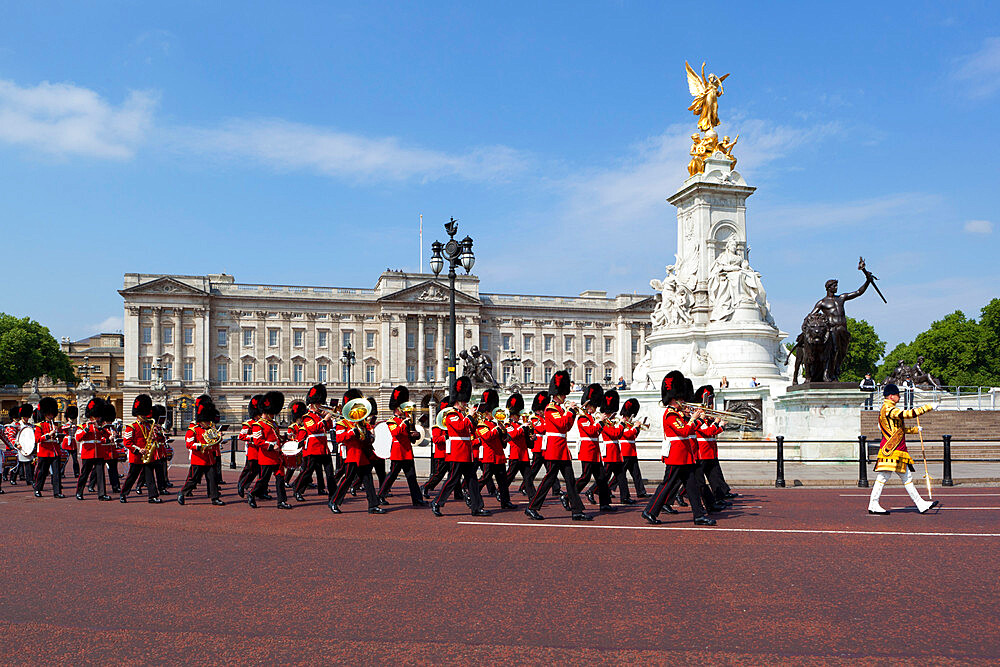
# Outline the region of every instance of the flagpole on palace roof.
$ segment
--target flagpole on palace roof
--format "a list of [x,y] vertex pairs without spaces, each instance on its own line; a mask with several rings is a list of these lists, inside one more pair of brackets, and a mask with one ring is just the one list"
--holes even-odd
[[419,273],[423,274],[422,273],[423,244],[422,239],[422,214],[420,214],[419,219],[420,220],[419,227],[419,238],[420,254]]

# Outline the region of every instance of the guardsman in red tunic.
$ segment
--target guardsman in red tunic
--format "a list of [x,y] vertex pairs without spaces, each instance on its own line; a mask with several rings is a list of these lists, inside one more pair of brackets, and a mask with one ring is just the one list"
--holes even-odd
[[160,404],[153,404],[153,440],[157,444],[154,456],[154,471],[160,495],[166,494],[173,485],[169,479],[168,472],[169,462],[172,457],[172,450],[168,450],[168,440],[164,431],[164,425],[167,413],[165,405]]
[[84,411],[85,422],[76,428],[75,438],[80,448],[81,463],[81,472],[77,482],[76,497],[79,501],[84,499],[83,493],[91,474],[97,471],[97,477],[96,481],[99,493],[99,500],[104,501],[112,500],[111,496],[106,493],[105,478],[99,467],[104,465],[101,455],[101,444],[104,437],[104,431],[101,427],[99,421],[104,409],[104,401],[96,396],[88,401]]
[[112,492],[120,494],[121,490],[121,479],[119,475],[118,464],[117,436],[113,425],[117,418],[116,410],[113,404],[105,399],[102,403],[102,411],[99,421],[102,433],[101,442],[99,446],[99,454],[102,464],[94,470],[89,481],[89,490],[93,491],[98,476],[103,476],[105,466],[106,468]]
[[355,482],[359,479],[365,490],[370,514],[383,514],[387,511],[380,507],[372,476],[374,453],[371,448],[371,434],[366,424],[366,416],[372,412],[371,403],[361,400],[360,392],[353,398],[346,398],[351,395],[349,391],[345,396],[346,401],[343,407],[343,417],[335,424],[335,437],[337,444],[343,451],[344,469],[334,494],[327,503],[332,513],[341,514],[340,505]]
[[226,504],[220,498],[217,471],[215,467],[215,444],[209,441],[206,434],[213,428],[218,416],[218,409],[212,404],[206,401],[197,405],[194,422],[187,431],[185,437],[185,446],[190,452],[190,467],[186,482],[177,496],[177,502],[181,505],[185,505],[185,495],[194,492],[203,476],[207,480],[208,491],[212,504],[220,506]]
[[544,518],[539,512],[546,495],[555,482],[557,475],[561,474],[566,484],[567,499],[564,503],[572,513],[572,520],[589,521],[593,518],[585,513],[583,504],[577,489],[570,452],[567,441],[567,434],[576,421],[575,405],[565,405],[566,397],[570,394],[571,382],[568,372],[563,370],[555,373],[550,381],[549,392],[551,400],[544,411],[544,435],[543,456],[550,467],[525,512],[528,517],[538,521]]
[[300,502],[305,500],[304,493],[315,472],[318,494],[332,496],[335,490],[333,479],[333,463],[328,436],[328,432],[333,430],[333,421],[323,408],[327,401],[327,391],[324,384],[316,384],[308,391],[306,402],[308,410],[301,423],[305,433],[303,455],[304,462],[302,471],[297,478],[294,491],[296,500]]
[[34,487],[34,497],[41,497],[46,477],[51,473],[53,494],[57,498],[64,498],[61,487],[61,471],[59,430],[53,421],[58,414],[58,405],[53,397],[43,397],[38,404],[38,408],[42,421],[34,427],[36,447],[36,465]]
[[140,394],[135,398],[132,409],[132,415],[137,418],[133,423],[126,427],[123,433],[123,443],[128,452],[129,472],[121,487],[120,502],[125,503],[129,492],[138,479],[140,474],[144,474],[148,503],[161,503],[155,481],[152,460],[154,450],[158,445],[153,436],[155,424],[152,418],[153,407],[150,395]]
[[275,475],[275,486],[279,509],[291,509],[291,505],[287,503],[284,479],[282,475],[276,475],[282,465],[281,441],[276,420],[284,405],[284,396],[281,392],[269,391],[264,396],[260,404],[262,416],[255,422],[251,437],[258,450],[258,459],[261,467],[260,477],[248,496],[248,503],[253,509],[257,507],[256,498],[265,495],[272,476]]
[[[640,407],[639,400],[630,397],[622,406],[621,411],[623,431],[619,440],[625,473],[631,476],[636,492],[636,497],[641,499],[648,496],[645,489],[642,474],[639,467],[638,453],[636,446],[636,441],[641,431],[641,426],[634,421]],[[609,485],[612,488],[617,485],[617,480],[613,480]]]
[[75,437],[76,423],[79,414],[77,406],[73,405],[67,407],[64,413],[65,420],[63,426],[61,434],[62,438],[62,448],[66,455],[66,459],[63,464],[62,469],[62,474],[65,478],[66,468],[72,458],[74,477],[79,478],[80,467]]
[[416,474],[412,445],[419,440],[420,435],[415,426],[413,416],[414,405],[409,400],[409,391],[407,387],[400,385],[393,389],[389,402],[389,408],[393,413],[393,417],[389,420],[388,425],[392,438],[392,444],[390,454],[391,467],[378,492],[380,504],[387,504],[386,497],[401,471],[405,476],[411,497],[412,506],[425,506]]
[[[450,406],[450,397],[446,397],[441,400],[431,430],[432,456],[430,474],[422,488],[423,498],[429,498],[430,494],[445,477],[448,469],[445,459],[446,436],[447,430],[437,425],[437,417]],[[461,499],[460,492],[456,490],[455,500]]]
[[[543,451],[545,427],[544,412],[550,401],[549,391],[541,391],[535,395],[531,408],[533,415],[530,420],[531,430],[534,436],[531,452],[531,461],[527,476],[523,478],[519,491],[530,498],[534,497],[536,489],[534,480],[542,467],[549,468],[545,463]],[[552,490],[559,495],[560,492],[559,483],[557,479]]]
[[259,475],[260,469],[258,458],[258,449],[251,436],[256,422],[260,417],[260,404],[264,396],[259,394],[251,397],[247,408],[248,418],[242,424],[238,439],[244,443],[246,456],[245,465],[238,479],[237,490],[238,494],[241,498],[245,497],[245,490],[253,484]]
[[454,387],[454,404],[445,411],[444,422],[447,430],[446,449],[446,460],[449,465],[448,477],[431,508],[435,516],[442,516],[441,510],[447,498],[464,480],[467,486],[471,511],[473,516],[489,516],[490,512],[484,509],[477,474],[477,467],[474,461],[473,448],[474,424],[466,413],[472,390],[471,379],[467,376],[462,376],[456,379]]
[[510,501],[508,480],[506,468],[506,455],[505,451],[509,437],[506,423],[509,419],[505,416],[502,422],[498,422],[494,416],[499,408],[499,393],[494,389],[485,389],[479,407],[479,421],[474,430],[474,438],[479,444],[484,472],[484,477],[479,481],[495,481],[497,498],[502,509],[514,509],[518,507]]
[[[663,418],[664,439],[660,454],[666,466],[664,477],[642,514],[643,518],[650,523],[659,524],[658,514],[683,482],[685,486],[696,525],[715,525],[715,520],[707,517],[701,502],[701,483],[698,472],[696,445],[693,435],[703,414],[700,410],[695,410],[688,418],[684,413],[685,398],[689,398],[684,375],[675,369],[666,375],[661,384],[661,401],[666,408]],[[671,508],[667,508],[668,513],[678,513]]]
[[[590,479],[594,479],[601,511],[612,512],[616,510],[611,506],[610,494],[602,461],[601,444],[601,434],[605,425],[605,417],[599,421],[595,417],[596,410],[604,405],[604,392],[600,384],[594,382],[584,389],[581,401],[582,411],[576,421],[580,439],[578,458],[582,464],[581,476],[576,483],[577,492],[582,493]],[[587,496],[591,503],[595,505],[593,491],[588,491]],[[564,496],[564,507],[568,506]]]
[[[698,448],[699,470],[704,479],[703,490],[703,500],[705,507],[711,511],[720,511],[733,505],[727,500],[729,489],[724,480],[718,458],[717,436],[724,431],[726,422],[722,420],[706,419],[700,423],[695,433]],[[714,403],[714,388],[710,385],[704,385],[695,392],[695,399],[705,407],[711,409]]]
[[[613,487],[613,483],[618,486],[621,502],[626,505],[633,505],[637,503],[630,495],[625,474],[623,457],[621,451],[621,440],[625,430],[624,421],[616,418],[619,407],[620,397],[616,389],[611,389],[605,393],[601,408],[601,412],[605,415],[601,436],[601,450],[605,471],[605,477],[610,492]],[[590,495],[595,487],[591,487]]]
[[533,442],[533,435],[530,424],[523,421],[524,399],[520,393],[515,392],[507,399],[506,406],[509,416],[506,427],[508,435],[507,455],[508,465],[506,473],[508,486],[512,483],[519,472],[523,480],[527,479],[530,468],[530,453]]

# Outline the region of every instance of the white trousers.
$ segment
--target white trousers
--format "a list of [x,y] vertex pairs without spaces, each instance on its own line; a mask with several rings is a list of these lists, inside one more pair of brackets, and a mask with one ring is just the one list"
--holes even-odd
[[[932,503],[923,499],[917,490],[913,482],[913,473],[907,469],[904,473],[896,473],[908,494],[913,501],[918,510],[922,512],[926,510]],[[880,512],[886,511],[879,505],[879,500],[884,486],[891,476],[891,471],[877,471],[875,480],[870,497],[869,510]]]

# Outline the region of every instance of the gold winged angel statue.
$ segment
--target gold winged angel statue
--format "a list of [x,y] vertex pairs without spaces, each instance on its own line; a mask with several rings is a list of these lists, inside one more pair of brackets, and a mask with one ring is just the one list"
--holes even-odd
[[689,109],[694,115],[699,116],[698,128],[703,131],[708,131],[720,124],[718,116],[718,97],[724,93],[722,82],[730,75],[728,73],[720,77],[711,72],[706,79],[704,72],[706,66],[704,61],[701,70],[701,75],[694,71],[686,60],[685,64],[690,94],[695,98]]

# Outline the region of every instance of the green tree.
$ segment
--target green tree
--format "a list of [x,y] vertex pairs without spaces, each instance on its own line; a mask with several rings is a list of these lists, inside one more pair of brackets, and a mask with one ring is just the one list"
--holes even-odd
[[879,360],[885,354],[886,342],[880,339],[875,330],[866,320],[857,320],[847,317],[847,326],[850,337],[850,343],[841,370],[840,381],[849,382],[860,382],[866,373],[874,373]]
[[21,386],[35,378],[45,376],[58,381],[75,381],[76,377],[70,359],[60,348],[57,342],[48,329],[37,322],[26,317],[22,319],[0,312],[0,384],[10,384]]
[[992,333],[995,338],[1000,342],[1000,298],[993,298],[981,311],[980,324]]
[[915,362],[917,355],[911,352],[910,344],[906,343],[900,343],[887,354],[874,376],[877,382],[884,382],[887,377],[895,370],[900,359],[907,365],[911,365]]

